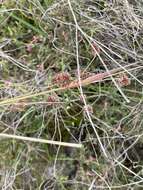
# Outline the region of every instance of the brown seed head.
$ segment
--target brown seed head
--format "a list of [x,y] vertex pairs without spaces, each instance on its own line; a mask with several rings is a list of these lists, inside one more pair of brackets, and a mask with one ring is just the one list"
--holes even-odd
[[131,82],[128,76],[124,73],[125,74],[120,75],[120,76],[117,81],[118,83],[121,87],[130,85]]
[[60,73],[56,74],[54,78],[53,79],[53,83],[58,85],[61,86],[65,86],[69,84],[70,82],[71,77],[70,77],[69,73],[65,72]]

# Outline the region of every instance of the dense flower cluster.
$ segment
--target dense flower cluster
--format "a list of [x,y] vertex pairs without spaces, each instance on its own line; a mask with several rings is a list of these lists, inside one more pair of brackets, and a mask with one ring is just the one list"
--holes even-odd
[[53,83],[59,86],[65,86],[69,84],[71,80],[70,74],[66,72],[64,72],[56,74],[54,78],[53,79]]
[[130,85],[131,82],[129,78],[126,74],[122,74],[118,79],[119,80],[117,80],[119,85],[123,87],[123,86],[127,86]]

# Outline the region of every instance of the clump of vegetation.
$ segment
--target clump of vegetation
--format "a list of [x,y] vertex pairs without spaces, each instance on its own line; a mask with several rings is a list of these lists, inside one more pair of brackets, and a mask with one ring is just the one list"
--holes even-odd
[[143,188],[143,137],[142,113],[143,101],[142,91],[143,79],[142,75],[143,59],[143,4],[142,0],[122,0],[118,1],[108,0],[19,0],[2,0],[0,4],[0,153],[0,188],[4,190],[16,189],[63,190],[72,190],[129,189],[139,190]]

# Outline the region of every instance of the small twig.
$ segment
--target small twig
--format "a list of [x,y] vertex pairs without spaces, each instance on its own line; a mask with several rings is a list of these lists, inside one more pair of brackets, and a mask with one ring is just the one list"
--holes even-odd
[[42,139],[37,138],[29,137],[14,135],[10,134],[0,133],[0,137],[9,138],[14,139],[27,141],[34,142],[43,143],[56,145],[60,146],[64,146],[76,148],[82,148],[82,144],[72,143],[63,142],[50,140]]
[[[107,72],[106,72],[95,74],[85,79],[81,80],[81,84],[82,86],[86,86],[93,83],[100,82],[107,77],[111,77],[110,76],[115,74],[116,73],[121,71],[122,69],[120,68],[116,68],[118,69],[113,69]],[[70,84],[65,87],[65,89],[67,89],[79,87],[79,83],[78,80],[76,80],[70,83]]]

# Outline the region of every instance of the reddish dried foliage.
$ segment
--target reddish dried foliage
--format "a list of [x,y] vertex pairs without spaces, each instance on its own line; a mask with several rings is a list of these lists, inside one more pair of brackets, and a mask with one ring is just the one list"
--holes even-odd
[[123,87],[123,86],[127,86],[130,85],[131,82],[129,78],[126,74],[122,74],[118,79],[117,81],[119,85]]
[[69,74],[70,73],[64,72],[62,73],[60,73],[56,74],[52,81],[53,81],[53,83],[59,86],[62,86],[63,87],[67,85],[71,82],[71,78]]
[[53,105],[57,105],[59,101],[59,99],[57,95],[55,94],[48,96],[47,102],[49,106]]

